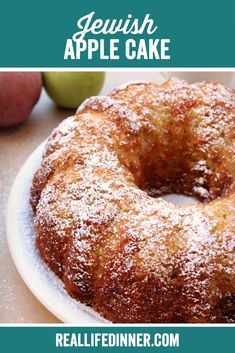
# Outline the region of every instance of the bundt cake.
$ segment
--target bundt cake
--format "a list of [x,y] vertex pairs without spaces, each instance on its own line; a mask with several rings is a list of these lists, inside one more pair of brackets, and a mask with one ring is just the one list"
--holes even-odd
[[[113,322],[126,323],[215,323],[235,323],[235,172],[234,143],[235,91],[217,83],[207,82],[190,84],[175,78],[162,84],[139,82],[127,84],[113,91],[107,96],[92,97],[85,101],[74,116],[65,120],[52,133],[47,143],[41,164],[34,177],[31,190],[31,202],[35,215],[36,243],[42,257],[48,265],[62,280],[67,291],[72,297],[91,306],[105,318]],[[181,206],[166,202],[158,196],[171,192],[192,195],[202,203]]]

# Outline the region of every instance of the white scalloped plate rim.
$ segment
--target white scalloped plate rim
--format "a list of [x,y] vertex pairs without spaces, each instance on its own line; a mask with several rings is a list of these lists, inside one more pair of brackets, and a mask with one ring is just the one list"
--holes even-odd
[[102,317],[91,308],[75,300],[69,296],[63,287],[63,283],[47,266],[41,258],[35,246],[35,236],[33,224],[33,216],[29,201],[30,188],[33,176],[40,163],[43,149],[45,145],[45,141],[36,148],[26,161],[20,170],[13,184],[7,204],[6,221],[7,238],[10,252],[16,267],[23,280],[34,295],[47,309],[64,323],[70,323],[82,325],[91,324],[99,324],[110,323]]
[[[111,324],[111,322],[107,321],[91,308],[71,298],[64,289],[62,281],[49,269],[40,256],[35,245],[35,235],[33,223],[33,216],[29,201],[30,188],[33,176],[41,162],[42,154],[46,141],[38,146],[25,162],[19,172],[15,180],[11,190],[7,206],[6,221],[7,239],[11,255],[18,271],[25,283],[38,300],[53,314],[63,322],[82,325],[103,324]],[[165,201],[181,204],[187,204],[192,203],[192,198],[182,195],[176,195],[172,194],[164,197]]]

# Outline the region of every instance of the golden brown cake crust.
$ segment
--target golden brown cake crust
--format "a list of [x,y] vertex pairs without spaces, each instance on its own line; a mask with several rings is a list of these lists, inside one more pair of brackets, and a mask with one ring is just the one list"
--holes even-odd
[[[116,322],[142,323],[147,322],[235,322],[235,199],[234,192],[235,188],[234,139],[235,95],[233,90],[212,82],[203,82],[190,85],[183,81],[173,79],[161,85],[150,83],[131,83],[113,91],[107,96],[93,97],[84,102],[75,115],[62,122],[49,138],[41,165],[34,177],[31,190],[31,202],[35,215],[36,243],[43,258],[49,266],[62,280],[68,293],[75,298],[90,305],[107,319]],[[205,204],[180,207],[166,202],[156,196],[170,192],[182,193],[195,196]]]

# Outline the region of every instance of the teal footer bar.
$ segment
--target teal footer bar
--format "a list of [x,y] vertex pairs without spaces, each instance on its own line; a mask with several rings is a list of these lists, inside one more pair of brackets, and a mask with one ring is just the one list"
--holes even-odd
[[4,326],[0,327],[0,334],[1,344],[0,351],[9,353],[22,352],[26,353],[59,352],[102,352],[106,351],[119,352],[125,351],[130,352],[134,351],[153,352],[177,352],[181,353],[208,352],[218,353],[225,352],[234,352],[234,348],[235,326],[205,327],[200,327],[196,326],[183,327],[175,326],[171,327],[147,326],[124,326],[86,327],[50,326],[36,327],[28,326],[8,327]]

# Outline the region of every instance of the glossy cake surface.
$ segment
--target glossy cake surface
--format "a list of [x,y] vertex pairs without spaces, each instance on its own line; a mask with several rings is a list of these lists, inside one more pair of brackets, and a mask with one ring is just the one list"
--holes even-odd
[[[109,321],[138,323],[151,322],[235,322],[235,170],[234,143],[235,91],[216,83],[205,82],[188,85],[185,81],[173,79],[161,85],[150,83],[130,83],[113,91],[107,96],[92,97],[85,101],[74,116],[65,120],[52,133],[48,141],[42,162],[34,177],[31,190],[31,202],[35,215],[36,243],[43,258],[49,266],[62,280],[69,294],[80,301],[89,304]],[[201,204],[180,207],[163,201],[158,195],[173,192],[192,195],[201,200]]]

